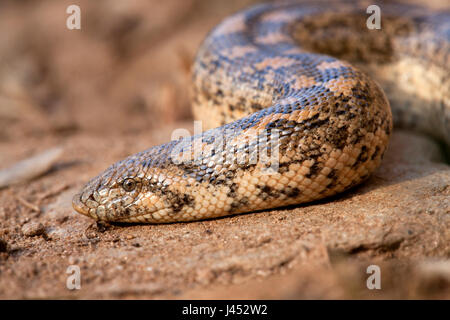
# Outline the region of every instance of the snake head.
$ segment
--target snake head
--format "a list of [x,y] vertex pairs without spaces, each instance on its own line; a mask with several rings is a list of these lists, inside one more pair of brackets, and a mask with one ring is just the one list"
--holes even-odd
[[144,174],[139,165],[135,165],[137,161],[136,157],[130,157],[122,161],[118,162],[111,166],[102,173],[88,182],[81,191],[74,196],[72,202],[73,207],[77,212],[90,217],[96,220],[109,221],[128,221],[128,218],[136,213],[143,183]]

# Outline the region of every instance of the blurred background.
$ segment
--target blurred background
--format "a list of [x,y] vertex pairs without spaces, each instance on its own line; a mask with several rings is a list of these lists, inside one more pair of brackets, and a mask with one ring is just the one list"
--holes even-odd
[[[189,69],[199,44],[209,30],[225,16],[256,1],[252,0],[211,1],[191,0],[145,1],[141,0],[61,1],[9,1],[1,0],[0,5],[0,86],[0,142],[31,137],[64,136],[73,135],[80,131],[106,135],[139,131],[191,117],[188,96]],[[66,28],[66,7],[76,3],[81,9],[81,30],[70,30]]]
[[[141,0],[57,1],[50,0],[34,1],[1,0],[0,5],[0,90],[0,143],[31,137],[64,136],[72,135],[80,131],[106,135],[140,131],[177,121],[191,118],[188,95],[189,69],[199,44],[210,29],[228,15],[257,1],[253,0],[187,0],[145,1]],[[81,30],[70,30],[66,28],[66,9],[71,3],[81,7]],[[446,5],[444,0],[431,1],[432,6],[438,7]]]

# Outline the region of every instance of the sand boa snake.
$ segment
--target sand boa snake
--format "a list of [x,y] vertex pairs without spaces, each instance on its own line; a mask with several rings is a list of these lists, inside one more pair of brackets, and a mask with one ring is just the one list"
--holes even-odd
[[369,30],[366,26],[368,3],[315,1],[298,4],[288,3],[258,5],[229,17],[210,32],[199,50],[192,69],[193,114],[208,129],[201,134],[176,140],[138,153],[116,163],[90,182],[72,199],[75,210],[97,220],[154,223],[197,220],[308,202],[334,195],[362,182],[377,168],[387,147],[393,124],[410,127],[428,133],[450,145],[450,14],[407,5],[381,3],[381,30]]

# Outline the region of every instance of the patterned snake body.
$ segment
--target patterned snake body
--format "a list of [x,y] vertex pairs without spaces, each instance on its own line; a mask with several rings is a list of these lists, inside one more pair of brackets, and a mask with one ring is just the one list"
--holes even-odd
[[396,125],[411,127],[432,135],[450,145],[450,99],[449,95],[450,21],[448,13],[429,11],[418,7],[393,4],[381,6],[382,30],[366,29],[366,5],[343,2],[328,4],[316,2],[299,4],[263,4],[238,13],[226,19],[209,34],[200,49],[193,67],[193,114],[209,129],[201,134],[176,140],[136,154],[116,163],[90,182],[73,199],[74,210],[98,220],[124,222],[160,223],[198,220],[308,202],[337,194],[362,182],[377,168],[387,147],[393,124],[389,102],[377,82],[384,88],[391,102]]

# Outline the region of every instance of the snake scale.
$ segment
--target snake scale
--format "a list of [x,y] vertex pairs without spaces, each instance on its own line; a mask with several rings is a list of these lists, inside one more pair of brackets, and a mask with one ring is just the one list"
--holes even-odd
[[393,3],[378,3],[381,10],[381,29],[366,28],[368,3],[348,1],[328,2],[313,1],[298,3],[267,3],[255,6],[228,17],[209,33],[199,50],[192,69],[192,102],[194,115],[208,131],[150,148],[116,163],[89,182],[72,200],[75,210],[96,220],[122,222],[161,223],[198,220],[309,202],[334,195],[362,183],[378,167],[387,147],[394,124],[425,132],[450,146],[450,13],[443,10],[434,11],[417,6]]

